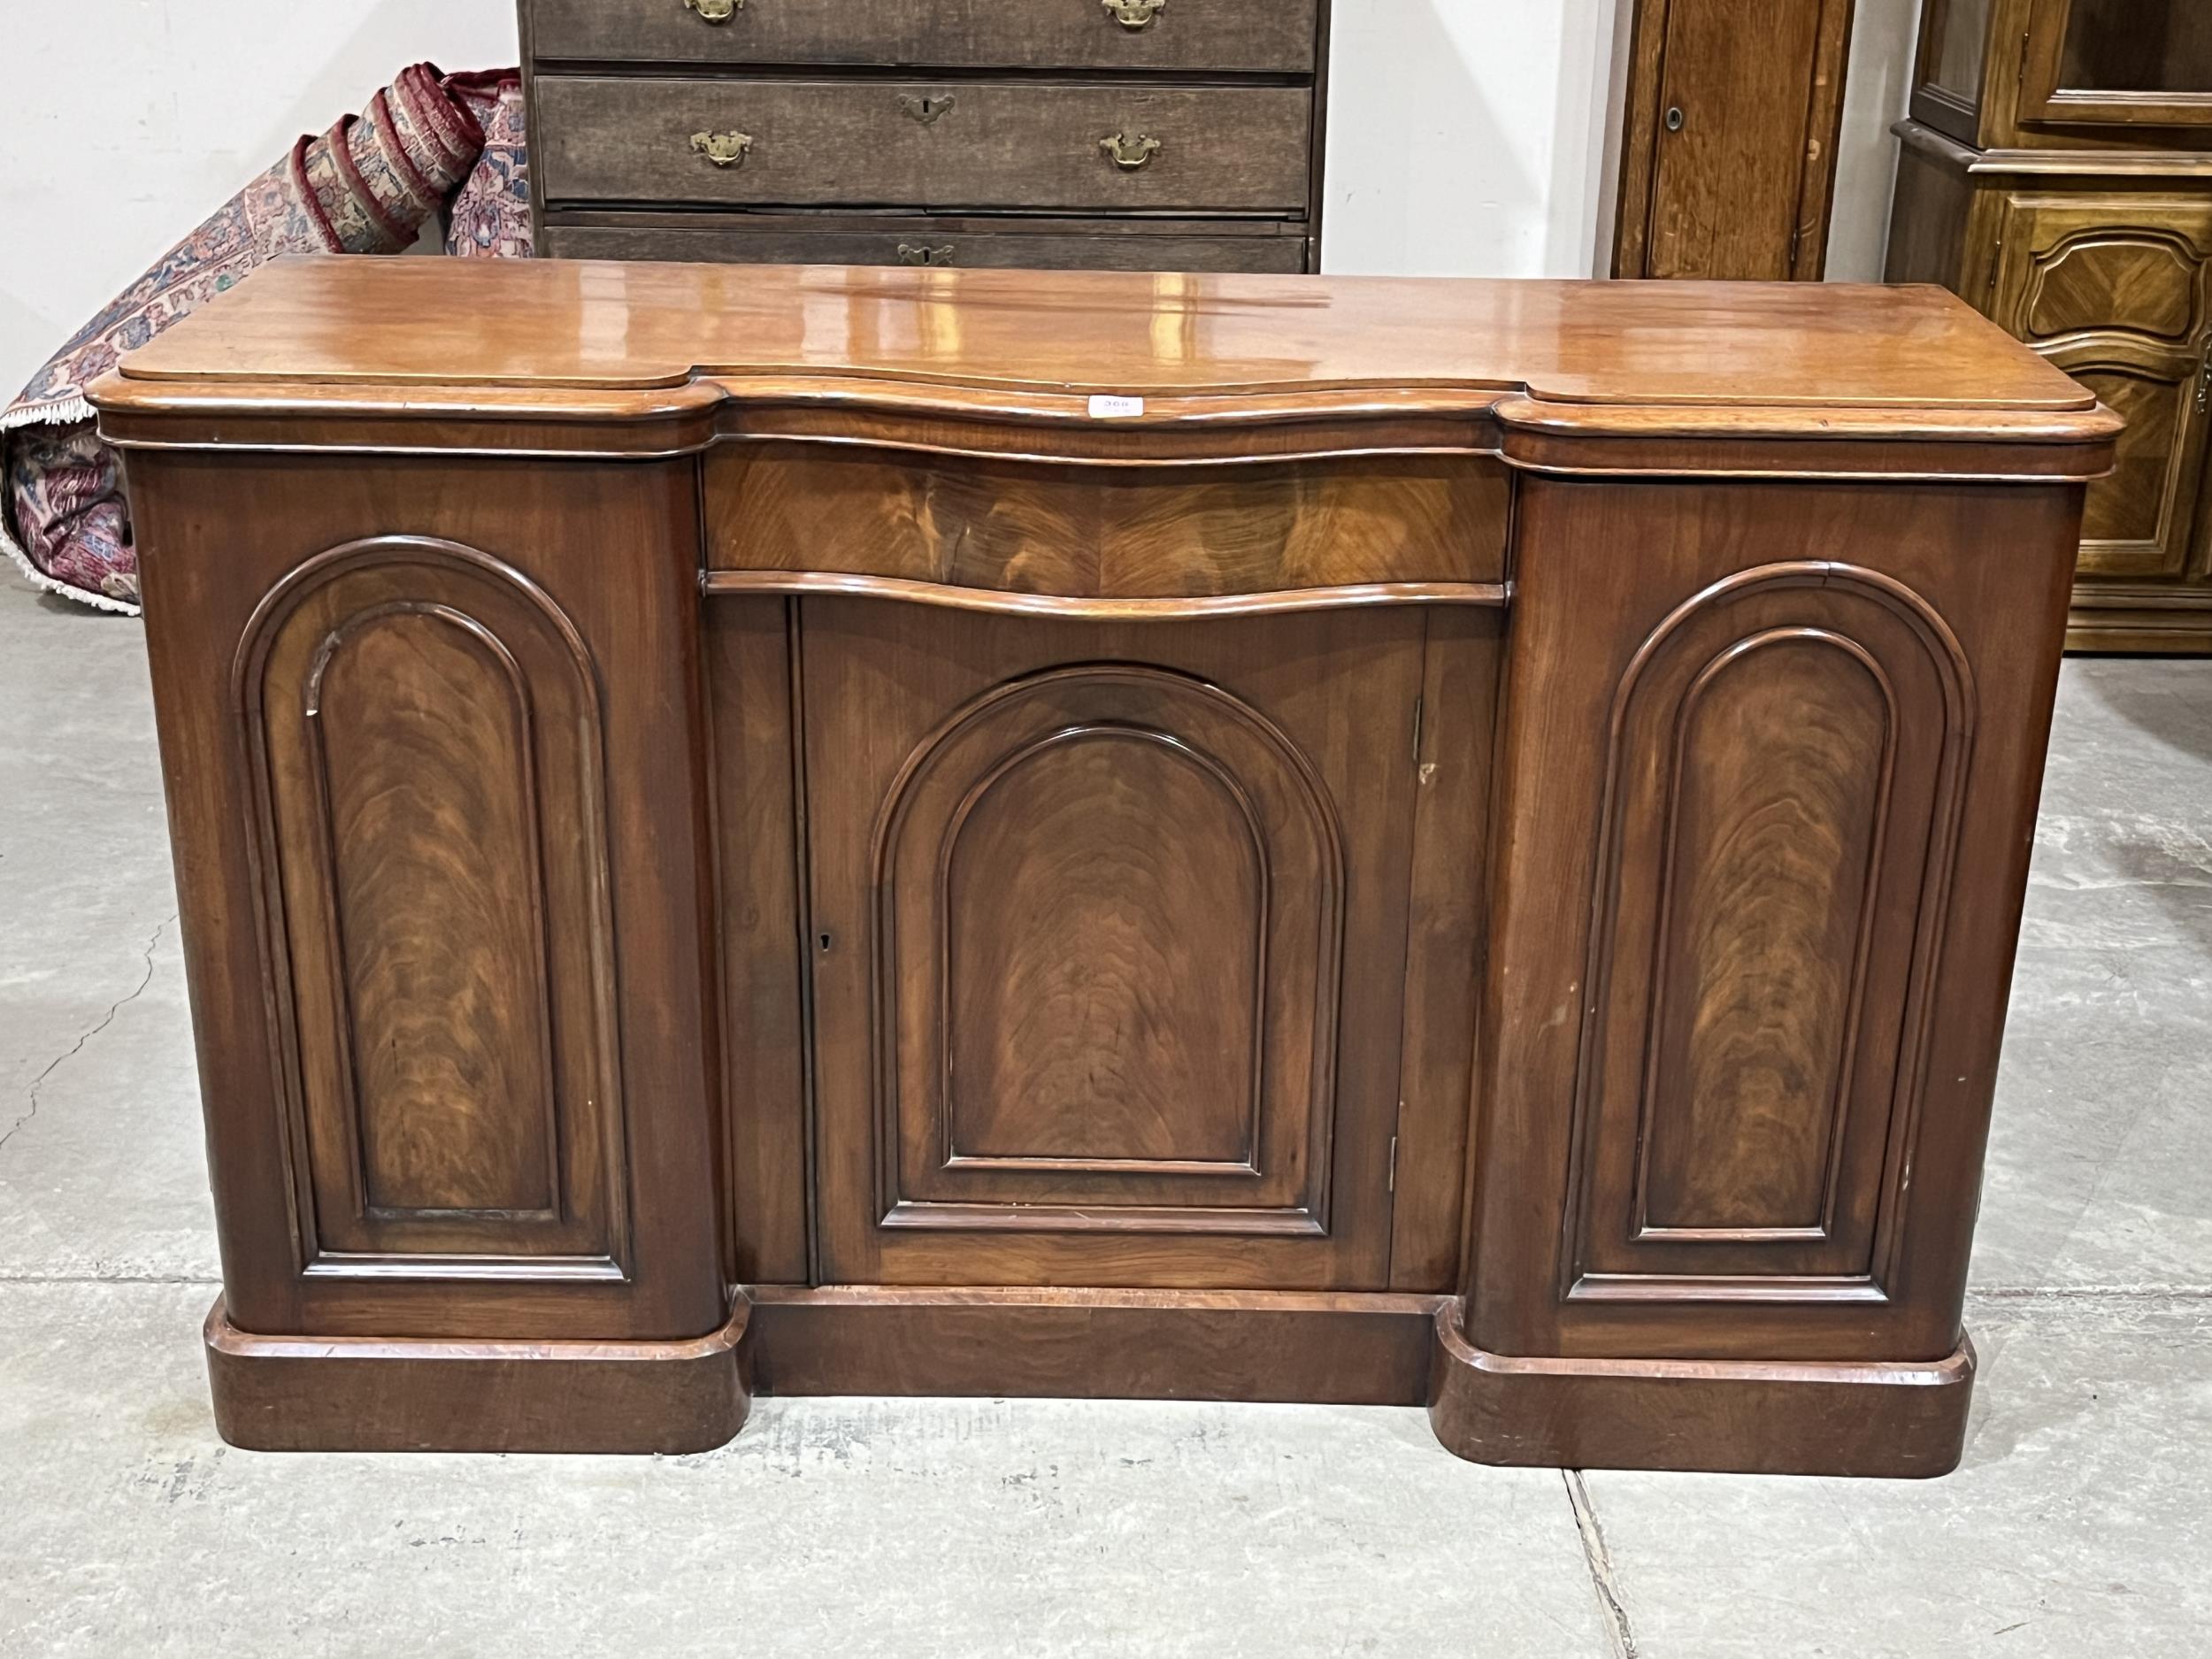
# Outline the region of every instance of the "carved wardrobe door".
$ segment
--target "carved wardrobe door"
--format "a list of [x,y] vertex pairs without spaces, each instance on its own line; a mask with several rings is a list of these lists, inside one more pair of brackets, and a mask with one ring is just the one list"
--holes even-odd
[[816,1025],[820,1270],[832,1282],[1379,1289],[1387,1280],[1414,773],[1408,759],[1423,664],[1423,618],[1413,610],[1131,624],[1033,620],[866,601],[806,601],[801,609]]
[[2089,488],[2078,574],[2085,583],[2174,581],[2202,568],[2198,517],[2212,379],[2212,317],[2207,314],[2212,280],[2212,204],[2200,196],[2072,194],[2008,197],[1993,279],[1993,318],[2086,386],[2126,419],[2113,476]]

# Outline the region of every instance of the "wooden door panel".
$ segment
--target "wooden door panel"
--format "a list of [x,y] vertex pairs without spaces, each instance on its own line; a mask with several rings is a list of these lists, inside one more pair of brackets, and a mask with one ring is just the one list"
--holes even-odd
[[1570,1243],[1569,1294],[1606,1295],[1729,1279],[1823,1279],[1873,1286],[1878,1231],[1896,1212],[1898,1125],[1910,1116],[1971,734],[1970,682],[1950,633],[1909,595],[1876,578],[1785,565],[1723,582],[1676,611],[1639,649],[1613,698],[1590,960],[1591,1007],[1576,1111],[1586,1150]]
[[248,631],[237,663],[282,1038],[307,1265],[432,1274],[472,1257],[569,1258],[574,1276],[623,1277],[626,1174],[616,1052],[601,716],[592,662],[573,626],[544,594],[497,559],[450,544],[394,537],[340,549],[307,563],[268,595]]
[[2090,486],[2079,567],[2086,577],[2135,579],[2179,576],[2188,565],[2205,451],[2208,319],[2212,318],[2212,204],[2199,198],[2109,195],[2014,196],[2006,204],[1992,311],[1998,321],[2070,373],[2127,419],[2111,477]]
[[1809,0],[1670,0],[1660,109],[1683,112],[1679,130],[1670,130],[1664,115],[1657,135],[1647,274],[1653,276],[1785,280],[1792,275],[1791,247],[1805,164],[1806,127],[1812,91],[1820,7]]
[[900,1158],[884,1194],[891,1225],[932,1225],[952,1202],[960,1226],[1098,1228],[1187,1224],[1189,1208],[1219,1208],[1217,1227],[1323,1232],[1336,1008],[1340,1000],[1343,841],[1336,813],[1298,749],[1248,705],[1204,681],[1143,664],[1050,669],[991,689],[924,741],[894,787],[870,865],[876,898],[877,1003]]
[[1423,623],[1418,612],[1323,613],[1204,624],[1093,625],[990,617],[872,602],[808,600],[802,605],[822,1170],[821,1230],[826,1276],[861,1282],[1379,1287],[1386,1282],[1413,788],[1412,723],[1423,672]]

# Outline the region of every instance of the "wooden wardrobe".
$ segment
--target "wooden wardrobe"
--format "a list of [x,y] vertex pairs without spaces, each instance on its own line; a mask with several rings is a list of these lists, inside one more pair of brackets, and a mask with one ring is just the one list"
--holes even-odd
[[1926,0],[1909,119],[1893,128],[1901,142],[1886,272],[1889,280],[1942,283],[2055,362],[2127,419],[2114,474],[2090,490],[2068,639],[2074,649],[2212,653],[2212,511],[2207,509],[2208,429],[2212,427],[2212,4],[2204,0]]
[[1823,273],[1853,0],[1636,0],[1630,39],[1611,272],[1615,277],[1779,280],[1817,280]]

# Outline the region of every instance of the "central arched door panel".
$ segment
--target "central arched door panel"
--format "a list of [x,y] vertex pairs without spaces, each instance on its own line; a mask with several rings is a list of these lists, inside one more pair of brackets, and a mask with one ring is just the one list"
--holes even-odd
[[826,1278],[846,1282],[1378,1288],[1386,1284],[1413,796],[1412,726],[1422,680],[1424,619],[1415,609],[1194,622],[1113,624],[993,617],[871,600],[808,600],[801,605],[818,1125],[818,1230]]

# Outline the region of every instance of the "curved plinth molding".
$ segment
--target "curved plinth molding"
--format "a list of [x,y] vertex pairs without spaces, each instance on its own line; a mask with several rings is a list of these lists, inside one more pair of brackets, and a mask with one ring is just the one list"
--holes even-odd
[[253,1335],[235,1329],[219,1296],[206,1320],[204,1334],[217,1427],[227,1444],[251,1450],[457,1451],[676,1454],[710,1449],[727,1442],[744,1425],[750,1405],[749,1302],[741,1298],[719,1331],[687,1340],[486,1340]]
[[1938,1477],[1955,1468],[1962,1454],[1977,1359],[1970,1339],[1940,1361],[1764,1362],[1505,1356],[1478,1350],[1461,1333],[1459,1307],[1447,1304],[1436,1313],[1428,1398],[1431,1425],[1444,1448],[1470,1461],[1492,1464],[1913,1478]]

